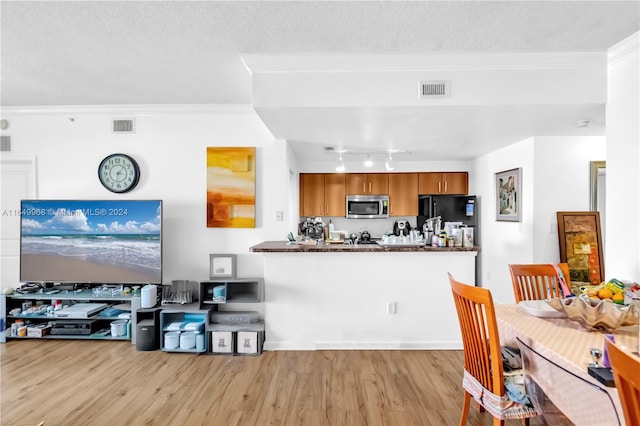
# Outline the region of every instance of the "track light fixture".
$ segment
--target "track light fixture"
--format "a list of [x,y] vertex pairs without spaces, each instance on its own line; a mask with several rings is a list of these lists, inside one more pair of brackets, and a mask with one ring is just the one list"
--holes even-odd
[[342,156],[341,152],[339,155],[339,163],[335,170],[338,172],[344,172],[345,170],[345,165]]
[[395,169],[393,165],[393,154],[411,154],[410,151],[391,150],[377,151],[367,151],[353,150],[333,148],[329,149],[325,148],[325,152],[334,154],[338,152],[338,163],[336,167],[336,172],[344,172],[346,169],[344,158],[351,156],[355,160],[364,156],[364,161],[363,163],[365,167],[372,167],[374,162],[374,157],[378,156],[385,160],[384,161],[385,167],[387,171],[391,171]]
[[387,160],[385,162],[385,167],[386,171],[392,171],[396,168],[392,165],[392,157],[391,153],[390,153]]

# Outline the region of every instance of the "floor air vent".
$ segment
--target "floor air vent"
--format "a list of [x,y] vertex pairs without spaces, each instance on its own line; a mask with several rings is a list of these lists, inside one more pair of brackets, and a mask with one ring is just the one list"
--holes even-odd
[[7,135],[3,135],[1,136],[0,137],[0,151],[6,152],[11,151],[11,137]]
[[450,81],[420,81],[420,99],[431,98],[441,98],[450,96]]
[[118,120],[113,120],[112,125],[112,133],[135,133],[134,119],[116,119]]

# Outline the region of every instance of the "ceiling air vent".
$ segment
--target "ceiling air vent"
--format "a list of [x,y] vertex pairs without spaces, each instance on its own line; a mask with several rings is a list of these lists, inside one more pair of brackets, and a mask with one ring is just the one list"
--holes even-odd
[[112,121],[112,133],[135,133],[134,119],[116,119]]
[[420,99],[433,98],[437,98],[450,97],[450,81],[420,81]]
[[6,152],[11,151],[11,137],[7,135],[3,135],[1,136],[0,137],[0,151]]

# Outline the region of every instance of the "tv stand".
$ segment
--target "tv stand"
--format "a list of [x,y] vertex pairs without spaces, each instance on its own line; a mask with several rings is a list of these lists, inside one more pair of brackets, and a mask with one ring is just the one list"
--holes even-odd
[[[4,342],[9,339],[29,339],[33,338],[48,339],[82,339],[105,340],[131,340],[135,344],[135,335],[136,311],[139,306],[139,295],[93,291],[97,288],[74,290],[61,290],[57,288],[42,288],[34,292],[6,294],[0,295],[0,342]],[[24,314],[25,306],[52,305],[57,300],[62,306],[66,305],[71,306],[80,303],[95,305],[104,304],[108,307],[97,312],[91,310],[77,309],[78,313],[72,316],[62,317],[50,312],[43,311],[38,313]],[[129,323],[125,336],[111,336],[111,322],[124,319],[118,314],[128,312],[117,309],[117,305],[128,304],[130,311]],[[12,335],[12,324],[22,322],[27,328],[27,335]],[[91,320],[91,326],[88,332],[86,324]],[[55,333],[51,333],[55,328],[59,330]]]

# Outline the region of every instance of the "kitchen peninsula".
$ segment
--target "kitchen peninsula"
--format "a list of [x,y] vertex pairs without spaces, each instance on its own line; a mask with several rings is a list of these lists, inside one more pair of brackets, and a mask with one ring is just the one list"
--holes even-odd
[[266,329],[264,350],[383,349],[461,349],[461,338],[447,273],[451,273],[456,279],[475,285],[477,247],[383,246],[375,244],[364,245],[326,244],[314,245],[292,244],[282,241],[266,241],[250,248],[251,252],[263,254],[265,291],[264,314]]

